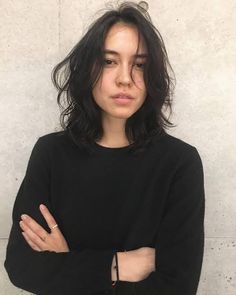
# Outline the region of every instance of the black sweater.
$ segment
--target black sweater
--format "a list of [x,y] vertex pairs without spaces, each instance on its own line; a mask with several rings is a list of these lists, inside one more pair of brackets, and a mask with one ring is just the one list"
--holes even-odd
[[[47,134],[40,137],[35,144],[30,157],[25,175],[17,194],[12,213],[13,222],[9,238],[4,266],[12,283],[18,287],[40,295],[90,295],[94,294],[145,295],[196,295],[201,270],[204,247],[204,217],[205,205],[203,168],[201,159],[195,147],[169,134],[155,135],[151,143],[145,151],[135,156],[128,152],[128,147],[110,148],[95,144],[95,151],[93,155],[86,154],[74,144],[67,134],[63,131]],[[40,212],[38,207],[42,203],[46,205],[56,220],[70,248],[70,252],[59,253],[47,251],[36,252],[25,242],[19,223],[21,214],[27,213],[50,232],[46,222]],[[113,288],[111,282],[111,264],[115,251],[133,250],[142,247],[156,247],[156,270],[143,280],[136,282],[121,281]]]

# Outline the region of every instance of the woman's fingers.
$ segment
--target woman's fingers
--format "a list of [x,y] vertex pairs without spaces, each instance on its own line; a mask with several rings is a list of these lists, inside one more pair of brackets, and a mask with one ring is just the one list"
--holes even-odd
[[[28,231],[30,232],[31,236],[33,235],[32,232],[34,233],[34,237],[38,236],[38,240],[40,243],[40,239],[42,241],[44,241],[46,237],[47,237],[49,233],[41,226],[32,218],[29,216],[25,214],[21,215],[23,222],[24,223],[20,222],[21,228],[23,225],[23,230],[28,233]],[[26,230],[24,230],[25,227]],[[37,245],[40,246],[42,245]]]
[[[31,247],[31,245],[29,242],[29,239],[31,243],[41,250],[43,250],[45,246],[45,244],[43,240],[40,236],[35,233],[24,221],[20,221],[20,226],[24,232],[28,240],[26,240],[30,245]],[[23,236],[25,237],[24,234]]]
[[22,232],[22,234],[24,237],[26,241],[31,247],[32,249],[37,251],[41,251],[41,250],[37,245],[32,242],[26,232]]
[[[56,221],[48,209],[45,205],[41,204],[39,207],[41,212],[45,219],[50,229],[52,229],[52,227],[53,227],[57,224]],[[58,230],[58,227],[54,227],[57,228]]]
[[22,221],[20,221],[20,227],[23,229],[24,233],[23,235],[28,244],[35,250],[40,251],[45,251],[45,250],[57,252],[69,252],[69,248],[66,240],[58,227],[54,218],[46,207],[41,204],[39,208],[46,221],[48,225],[51,230],[51,233],[49,233],[32,218],[28,215],[24,214],[22,216]]

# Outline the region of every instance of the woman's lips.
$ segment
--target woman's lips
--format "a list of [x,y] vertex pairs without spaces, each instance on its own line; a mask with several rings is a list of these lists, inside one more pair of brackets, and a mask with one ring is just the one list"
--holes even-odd
[[132,97],[126,95],[120,94],[122,95],[117,95],[112,97],[116,104],[123,105],[129,104],[131,102],[132,98]]
[[123,97],[116,97],[118,98],[113,98],[113,99],[115,102],[116,103],[120,105],[124,105],[128,104],[133,100],[131,98]]

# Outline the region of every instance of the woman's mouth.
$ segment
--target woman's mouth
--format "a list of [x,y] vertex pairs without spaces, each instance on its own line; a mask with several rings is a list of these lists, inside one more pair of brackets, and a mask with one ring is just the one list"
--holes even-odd
[[115,102],[116,103],[120,105],[124,105],[129,104],[132,100],[133,99],[130,95],[126,95],[126,94],[121,93],[113,96],[112,97]]
[[116,97],[118,98],[113,98],[113,99],[115,102],[116,103],[120,105],[124,105],[128,104],[133,100],[131,98],[123,97]]

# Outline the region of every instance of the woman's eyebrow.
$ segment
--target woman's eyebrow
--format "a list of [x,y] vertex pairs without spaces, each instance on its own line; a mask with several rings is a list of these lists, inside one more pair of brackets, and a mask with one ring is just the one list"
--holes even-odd
[[[108,49],[104,49],[106,50],[103,50],[104,55],[105,54],[107,53],[115,55],[120,55],[119,53],[113,50]],[[140,58],[145,58],[149,55],[145,53],[139,53],[141,54],[136,54],[131,57]]]

